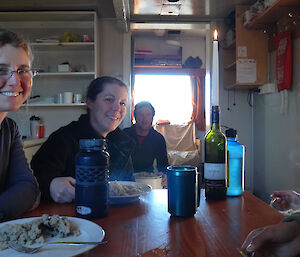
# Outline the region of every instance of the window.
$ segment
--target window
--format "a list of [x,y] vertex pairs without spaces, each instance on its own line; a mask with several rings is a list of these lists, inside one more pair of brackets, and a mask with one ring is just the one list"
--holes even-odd
[[154,124],[159,120],[169,120],[173,124],[185,124],[190,121],[193,109],[192,102],[192,90],[191,85],[190,76],[186,75],[143,75],[139,74],[135,75],[135,79],[133,99],[135,104],[141,101],[148,101],[154,106],[156,113],[154,119]]

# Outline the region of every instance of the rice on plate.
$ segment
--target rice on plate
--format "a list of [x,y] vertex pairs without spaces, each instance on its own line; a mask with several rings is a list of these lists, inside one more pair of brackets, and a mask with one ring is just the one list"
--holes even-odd
[[0,250],[4,250],[8,248],[10,242],[15,242],[21,245],[28,246],[35,244],[40,244],[44,243],[47,237],[57,237],[62,238],[67,237],[72,235],[79,236],[81,233],[77,226],[71,222],[68,218],[57,215],[50,216],[47,214],[43,214],[40,219],[36,219],[30,222],[19,224],[6,224],[0,227]]

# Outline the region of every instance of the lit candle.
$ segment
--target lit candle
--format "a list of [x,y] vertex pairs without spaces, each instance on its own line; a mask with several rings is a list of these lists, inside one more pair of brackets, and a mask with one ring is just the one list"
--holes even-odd
[[213,43],[212,62],[212,106],[217,105],[219,105],[219,63],[218,38],[218,34],[217,30],[214,30],[213,37]]

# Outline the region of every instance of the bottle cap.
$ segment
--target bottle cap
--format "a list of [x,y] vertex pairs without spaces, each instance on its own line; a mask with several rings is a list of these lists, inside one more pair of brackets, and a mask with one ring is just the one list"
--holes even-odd
[[98,148],[99,150],[99,147],[104,146],[105,148],[106,144],[106,140],[104,139],[81,139],[79,140],[80,148],[81,149],[87,149]]
[[38,121],[40,120],[39,116],[35,115],[34,115],[30,117],[30,120],[33,121],[33,120]]
[[236,137],[237,133],[237,131],[235,129],[231,128],[230,128],[225,131],[226,137]]
[[220,107],[218,106],[212,106],[212,112],[220,112]]

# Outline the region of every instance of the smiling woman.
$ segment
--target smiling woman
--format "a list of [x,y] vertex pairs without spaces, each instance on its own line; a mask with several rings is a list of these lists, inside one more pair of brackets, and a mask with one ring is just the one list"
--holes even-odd
[[95,79],[89,85],[87,93],[87,101],[88,113],[80,116],[79,121],[74,121],[52,133],[47,140],[41,147],[31,161],[31,165],[40,185],[43,199],[51,199],[57,202],[70,202],[74,200],[75,194],[75,157],[79,150],[79,139],[101,139],[106,138],[108,143],[108,151],[110,155],[109,164],[110,169],[109,180],[133,180],[131,156],[134,147],[134,143],[123,131],[118,128],[126,113],[127,95],[127,87],[123,82],[115,78],[106,76]]
[[28,165],[24,154],[22,142],[16,123],[12,120],[6,117],[8,112],[17,110],[30,94],[33,74],[30,68],[32,58],[30,49],[28,45],[23,39],[18,37],[15,33],[5,30],[0,30],[0,221],[16,217],[33,207],[34,203],[38,204],[39,198],[39,192],[37,183]]

